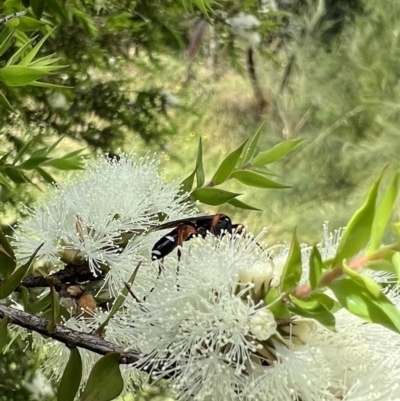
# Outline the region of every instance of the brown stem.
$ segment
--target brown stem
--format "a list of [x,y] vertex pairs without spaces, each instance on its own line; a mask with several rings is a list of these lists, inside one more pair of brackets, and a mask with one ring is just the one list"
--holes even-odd
[[[0,318],[8,317],[8,322],[38,333],[47,337],[51,338],[60,342],[71,348],[78,347],[88,350],[101,355],[105,355],[112,352],[116,352],[120,354],[120,364],[131,364],[138,361],[140,355],[133,351],[126,351],[121,347],[106,340],[97,335],[80,332],[61,325],[56,326],[51,333],[48,330],[49,321],[23,311],[1,304],[0,305]],[[151,367],[145,370],[150,371]]]

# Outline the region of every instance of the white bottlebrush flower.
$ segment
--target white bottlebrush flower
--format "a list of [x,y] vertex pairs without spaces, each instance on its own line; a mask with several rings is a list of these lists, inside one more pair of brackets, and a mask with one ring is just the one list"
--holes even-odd
[[260,25],[260,21],[253,15],[249,14],[245,14],[241,12],[237,15],[227,20],[227,21],[231,28],[231,32],[239,38],[246,46],[250,47],[254,47],[258,46],[261,42],[261,37],[259,33],[255,31]]
[[[52,188],[50,197],[39,207],[30,211],[31,217],[16,228],[13,244],[18,258],[22,262],[26,261],[39,245],[44,244],[37,255],[53,268],[61,267],[71,261],[75,264],[87,262],[92,272],[97,275],[102,269],[111,270],[106,278],[115,288],[128,279],[133,270],[138,257],[144,252],[149,253],[150,243],[155,238],[151,236],[144,237],[139,235],[156,223],[160,214],[166,215],[166,221],[180,218],[194,213],[193,207],[184,201],[185,195],[179,195],[179,185],[175,183],[166,183],[161,177],[158,171],[158,162],[150,157],[139,158],[132,155],[121,155],[120,159],[99,157],[92,165],[87,165],[85,171],[76,175],[73,179]],[[122,251],[117,245],[125,233],[136,233],[136,238]]]

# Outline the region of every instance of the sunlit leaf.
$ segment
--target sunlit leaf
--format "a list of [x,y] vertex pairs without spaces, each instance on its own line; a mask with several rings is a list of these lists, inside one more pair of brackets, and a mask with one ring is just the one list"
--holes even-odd
[[239,165],[242,167],[246,165],[252,158],[256,150],[258,143],[265,121],[259,126],[259,127],[256,132],[253,136],[250,142],[247,142],[247,146],[245,148],[243,152],[244,156],[243,157],[239,162]]
[[246,140],[242,145],[228,155],[223,161],[218,168],[213,177],[211,181],[213,185],[217,185],[221,184],[227,180],[233,171],[242,153],[243,149],[247,142]]
[[38,79],[42,78],[47,75],[47,71],[42,71],[34,68],[17,65],[10,65],[0,69],[0,81],[3,81],[6,85],[11,86],[21,86],[26,85]]
[[0,106],[4,107],[6,109],[11,112],[13,112],[14,111],[11,105],[8,100],[2,92],[0,92]]
[[234,193],[220,189],[216,188],[199,188],[194,190],[191,194],[192,200],[198,200],[203,203],[210,205],[214,205],[214,206],[223,204],[240,195],[240,193]]
[[247,204],[235,198],[230,200],[227,203],[235,207],[242,209],[248,210],[261,211],[261,209],[259,209],[250,205]]
[[371,188],[368,194],[365,202],[360,209],[355,212],[343,233],[339,244],[337,250],[333,263],[335,265],[341,264],[342,260],[352,256],[366,247],[371,236],[371,230],[375,213],[375,207],[378,190],[382,175],[382,173]]
[[293,234],[292,243],[291,241],[290,251],[283,269],[281,279],[281,285],[282,291],[287,293],[294,289],[298,284],[300,280],[302,272],[302,267],[301,252],[300,245],[297,239],[296,229]]
[[399,190],[399,173],[396,173],[389,187],[377,207],[372,225],[371,234],[371,238],[370,242],[369,251],[372,252],[378,249],[381,245],[384,233],[391,216],[393,210],[393,206],[397,198]]
[[231,178],[237,179],[237,180],[246,185],[265,189],[270,188],[278,189],[291,188],[289,187],[271,180],[260,174],[256,173],[252,171],[244,170],[238,170],[231,173]]
[[251,163],[253,167],[254,166],[258,167],[275,162],[289,153],[298,147],[302,141],[302,139],[292,139],[294,140],[289,140],[278,144],[272,148],[266,151],[260,153],[252,159]]

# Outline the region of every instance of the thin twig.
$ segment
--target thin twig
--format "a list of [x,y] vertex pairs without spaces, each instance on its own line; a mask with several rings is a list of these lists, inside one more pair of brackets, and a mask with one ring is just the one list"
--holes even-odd
[[[1,304],[0,305],[0,318],[8,317],[8,322],[33,331],[62,343],[71,348],[78,347],[91,351],[100,355],[105,355],[112,352],[116,352],[120,354],[120,364],[131,364],[139,360],[139,354],[133,351],[126,351],[121,347],[108,341],[97,335],[80,332],[58,324],[51,333],[48,330],[49,320],[41,318],[26,312]],[[145,371],[149,371],[146,367]]]
[[0,24],[3,24],[7,22],[12,19],[18,18],[24,16],[27,12],[27,10],[23,10],[23,11],[18,12],[7,15],[4,17],[0,19]]

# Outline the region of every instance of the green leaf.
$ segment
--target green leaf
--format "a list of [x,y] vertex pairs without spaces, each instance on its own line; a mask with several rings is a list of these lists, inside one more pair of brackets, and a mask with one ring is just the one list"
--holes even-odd
[[295,229],[293,236],[288,257],[282,272],[281,281],[281,287],[283,292],[288,293],[294,289],[298,284],[300,280],[302,272],[302,267],[301,252],[300,245],[297,238]]
[[41,168],[40,167],[36,167],[35,170],[36,171],[40,174],[45,181],[50,184],[56,183],[56,181],[51,175]]
[[371,235],[371,230],[375,213],[375,205],[379,186],[383,172],[370,189],[365,202],[360,209],[355,212],[343,233],[339,244],[337,250],[333,263],[335,265],[341,264],[343,260],[354,255],[363,249],[367,245]]
[[28,40],[9,58],[6,64],[6,66],[11,66],[22,56],[25,51],[31,44],[35,39],[36,41],[37,36],[36,36],[29,40]]
[[369,322],[376,323],[400,333],[400,312],[386,297],[381,291],[380,287],[370,279],[366,277],[370,281],[368,284],[360,283],[349,277],[346,277],[341,279],[335,280],[329,284],[329,288],[331,289],[342,306],[348,310],[353,314]]
[[211,181],[213,185],[217,185],[221,184],[227,180],[230,176],[234,169],[242,153],[243,149],[247,142],[247,139],[242,145],[232,152],[226,157],[218,168],[213,177]]
[[202,203],[215,206],[223,204],[242,194],[237,193],[233,193],[225,190],[214,188],[199,188],[194,190],[191,194],[192,200],[198,200]]
[[56,327],[58,321],[59,311],[59,298],[57,293],[54,288],[54,286],[50,286],[51,300],[51,318],[47,327],[47,330],[51,333],[53,332],[55,327]]
[[29,181],[25,175],[17,168],[12,166],[3,167],[2,172],[1,173],[9,177],[13,182],[17,184],[21,184],[25,183]]
[[72,88],[71,86],[67,86],[54,84],[44,82],[36,81],[29,84],[31,86],[42,87],[50,89],[61,89]]
[[322,258],[321,257],[320,253],[315,244],[313,248],[312,252],[310,256],[310,268],[309,277],[311,289],[315,289],[317,287],[322,274],[323,266]]
[[367,268],[371,270],[378,271],[383,271],[388,272],[396,275],[396,271],[395,267],[392,262],[388,260],[383,259],[381,260],[374,260],[369,262]]
[[0,45],[0,56],[1,56],[6,52],[9,47],[11,43],[11,41],[14,35],[14,31],[11,31],[8,35],[2,42]]
[[400,282],[400,253],[398,252],[396,252],[392,257],[392,262],[395,269],[395,270],[397,276],[397,280],[399,284]]
[[36,302],[32,304],[29,305],[28,311],[31,313],[36,314],[48,308],[51,303],[52,294],[50,292],[45,295],[45,296],[41,298]]
[[260,167],[274,162],[280,159],[298,147],[302,141],[302,139],[292,139],[294,140],[289,140],[278,144],[271,149],[267,150],[268,151],[261,152],[256,156],[255,156],[251,162],[252,166]]
[[54,28],[46,34],[32,49],[20,62],[19,64],[24,66],[28,66],[43,45],[44,43],[50,35],[54,32],[55,28]]
[[60,170],[79,170],[83,169],[83,162],[81,158],[71,159],[73,158],[67,159],[59,158],[57,159],[53,159],[46,163]]
[[96,329],[96,333],[101,334],[102,334],[105,328],[110,320],[119,309],[120,309],[129,293],[128,286],[130,288],[133,284],[137,275],[139,269],[141,265],[139,262],[134,271],[129,279],[127,283],[128,287],[127,286],[124,287],[114,302],[112,307],[107,317],[103,323]]
[[13,165],[15,165],[21,158],[31,146],[33,141],[34,140],[30,140],[25,143],[18,152],[13,161]]
[[65,137],[65,135],[62,136],[55,142],[49,147],[48,148],[46,154],[50,154],[59,144]]
[[393,210],[393,206],[397,198],[399,190],[399,173],[396,173],[388,189],[385,193],[381,201],[377,207],[372,225],[371,234],[371,241],[368,251],[373,252],[377,250],[381,245],[384,233],[388,223]]
[[103,357],[94,365],[87,382],[86,386],[82,395],[79,401],[109,401],[114,399],[119,396],[123,389],[124,385],[120,370],[119,363],[120,354],[116,353],[110,353]]
[[8,337],[7,334],[8,317],[7,316],[0,320],[0,355],[7,344]]
[[296,314],[307,318],[311,318],[317,321],[330,330],[335,331],[335,317],[324,305],[320,303],[315,299],[311,297],[300,299],[290,295],[290,299],[294,305],[289,309]]
[[276,318],[289,318],[290,316],[290,312],[289,310],[282,299],[279,299],[279,294],[275,288],[271,287],[268,292],[264,300],[265,304],[267,307],[273,314]]
[[18,286],[29,270],[38,252],[42,248],[43,244],[42,243],[35,251],[27,262],[19,268],[9,277],[3,281],[0,285],[0,299],[3,299],[10,295]]
[[80,384],[82,375],[82,362],[80,354],[78,348],[71,348],[70,356],[64,371],[57,393],[57,401],[74,401],[76,395],[79,389]]
[[30,4],[34,14],[39,21],[41,17],[44,10],[46,1],[44,0],[30,0]]
[[290,188],[290,187],[271,180],[260,174],[251,171],[243,170],[238,170],[231,173],[231,178],[237,179],[237,180],[246,185],[261,188],[277,188],[275,189]]
[[182,181],[181,186],[181,193],[186,193],[191,191],[193,186],[194,180],[194,178],[196,174],[196,168],[189,176]]
[[31,157],[20,165],[19,164],[19,168],[27,170],[31,170],[34,169],[44,162],[50,159],[47,157],[42,157],[44,156],[40,157]]
[[243,159],[239,161],[239,165],[242,167],[248,163],[252,158],[256,150],[257,146],[265,121],[259,126],[259,127],[254,135],[251,140],[245,148],[243,153],[244,153]]
[[0,92],[0,106],[1,106],[7,110],[11,112],[13,112],[14,111],[11,105],[8,100],[2,92]]
[[197,189],[203,186],[205,181],[205,176],[203,166],[202,146],[202,141],[201,136],[199,139],[199,143],[197,156],[196,165]]
[[47,24],[27,16],[23,16],[19,18],[19,21],[18,30],[23,32],[28,31],[33,31],[38,30],[42,28]]
[[47,75],[47,72],[34,68],[17,65],[10,65],[0,69],[0,81],[4,81],[6,85],[11,86],[23,86],[28,84]]
[[259,209],[250,205],[247,204],[235,198],[227,202],[229,204],[233,206],[241,209],[250,210],[261,211],[261,209]]

